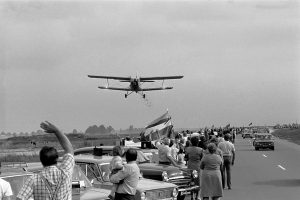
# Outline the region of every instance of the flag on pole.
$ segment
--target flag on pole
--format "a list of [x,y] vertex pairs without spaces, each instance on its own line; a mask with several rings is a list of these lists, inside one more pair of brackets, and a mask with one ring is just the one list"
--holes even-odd
[[146,136],[152,133],[158,133],[159,137],[161,138],[166,137],[168,137],[168,133],[169,133],[173,126],[172,127],[171,117],[167,110],[167,112],[147,125],[145,128],[145,132],[144,136]]
[[252,121],[251,123],[247,126],[251,126],[252,125]]

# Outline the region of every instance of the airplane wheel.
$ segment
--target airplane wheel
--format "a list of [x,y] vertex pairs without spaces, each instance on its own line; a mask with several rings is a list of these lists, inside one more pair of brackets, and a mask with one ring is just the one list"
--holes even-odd
[[143,98],[145,98],[145,94],[143,94]]
[[127,94],[125,94],[125,98],[127,98]]

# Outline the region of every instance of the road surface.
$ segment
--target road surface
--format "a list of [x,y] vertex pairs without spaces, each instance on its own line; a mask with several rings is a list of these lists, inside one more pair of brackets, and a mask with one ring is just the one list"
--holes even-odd
[[241,136],[238,136],[235,143],[236,151],[236,159],[232,171],[232,190],[225,189],[222,200],[300,200],[300,146],[280,139],[275,138],[275,150],[263,150],[255,151],[251,139],[242,139]]

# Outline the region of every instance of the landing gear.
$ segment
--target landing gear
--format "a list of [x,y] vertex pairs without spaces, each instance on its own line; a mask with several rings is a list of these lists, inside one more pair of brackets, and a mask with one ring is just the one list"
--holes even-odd
[[129,95],[125,94],[125,98],[127,98],[127,96]]

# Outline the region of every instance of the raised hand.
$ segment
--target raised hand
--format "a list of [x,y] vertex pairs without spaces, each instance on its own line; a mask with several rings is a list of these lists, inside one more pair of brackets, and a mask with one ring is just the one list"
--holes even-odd
[[47,121],[43,122],[41,122],[40,127],[47,133],[57,133],[59,130],[56,126]]

